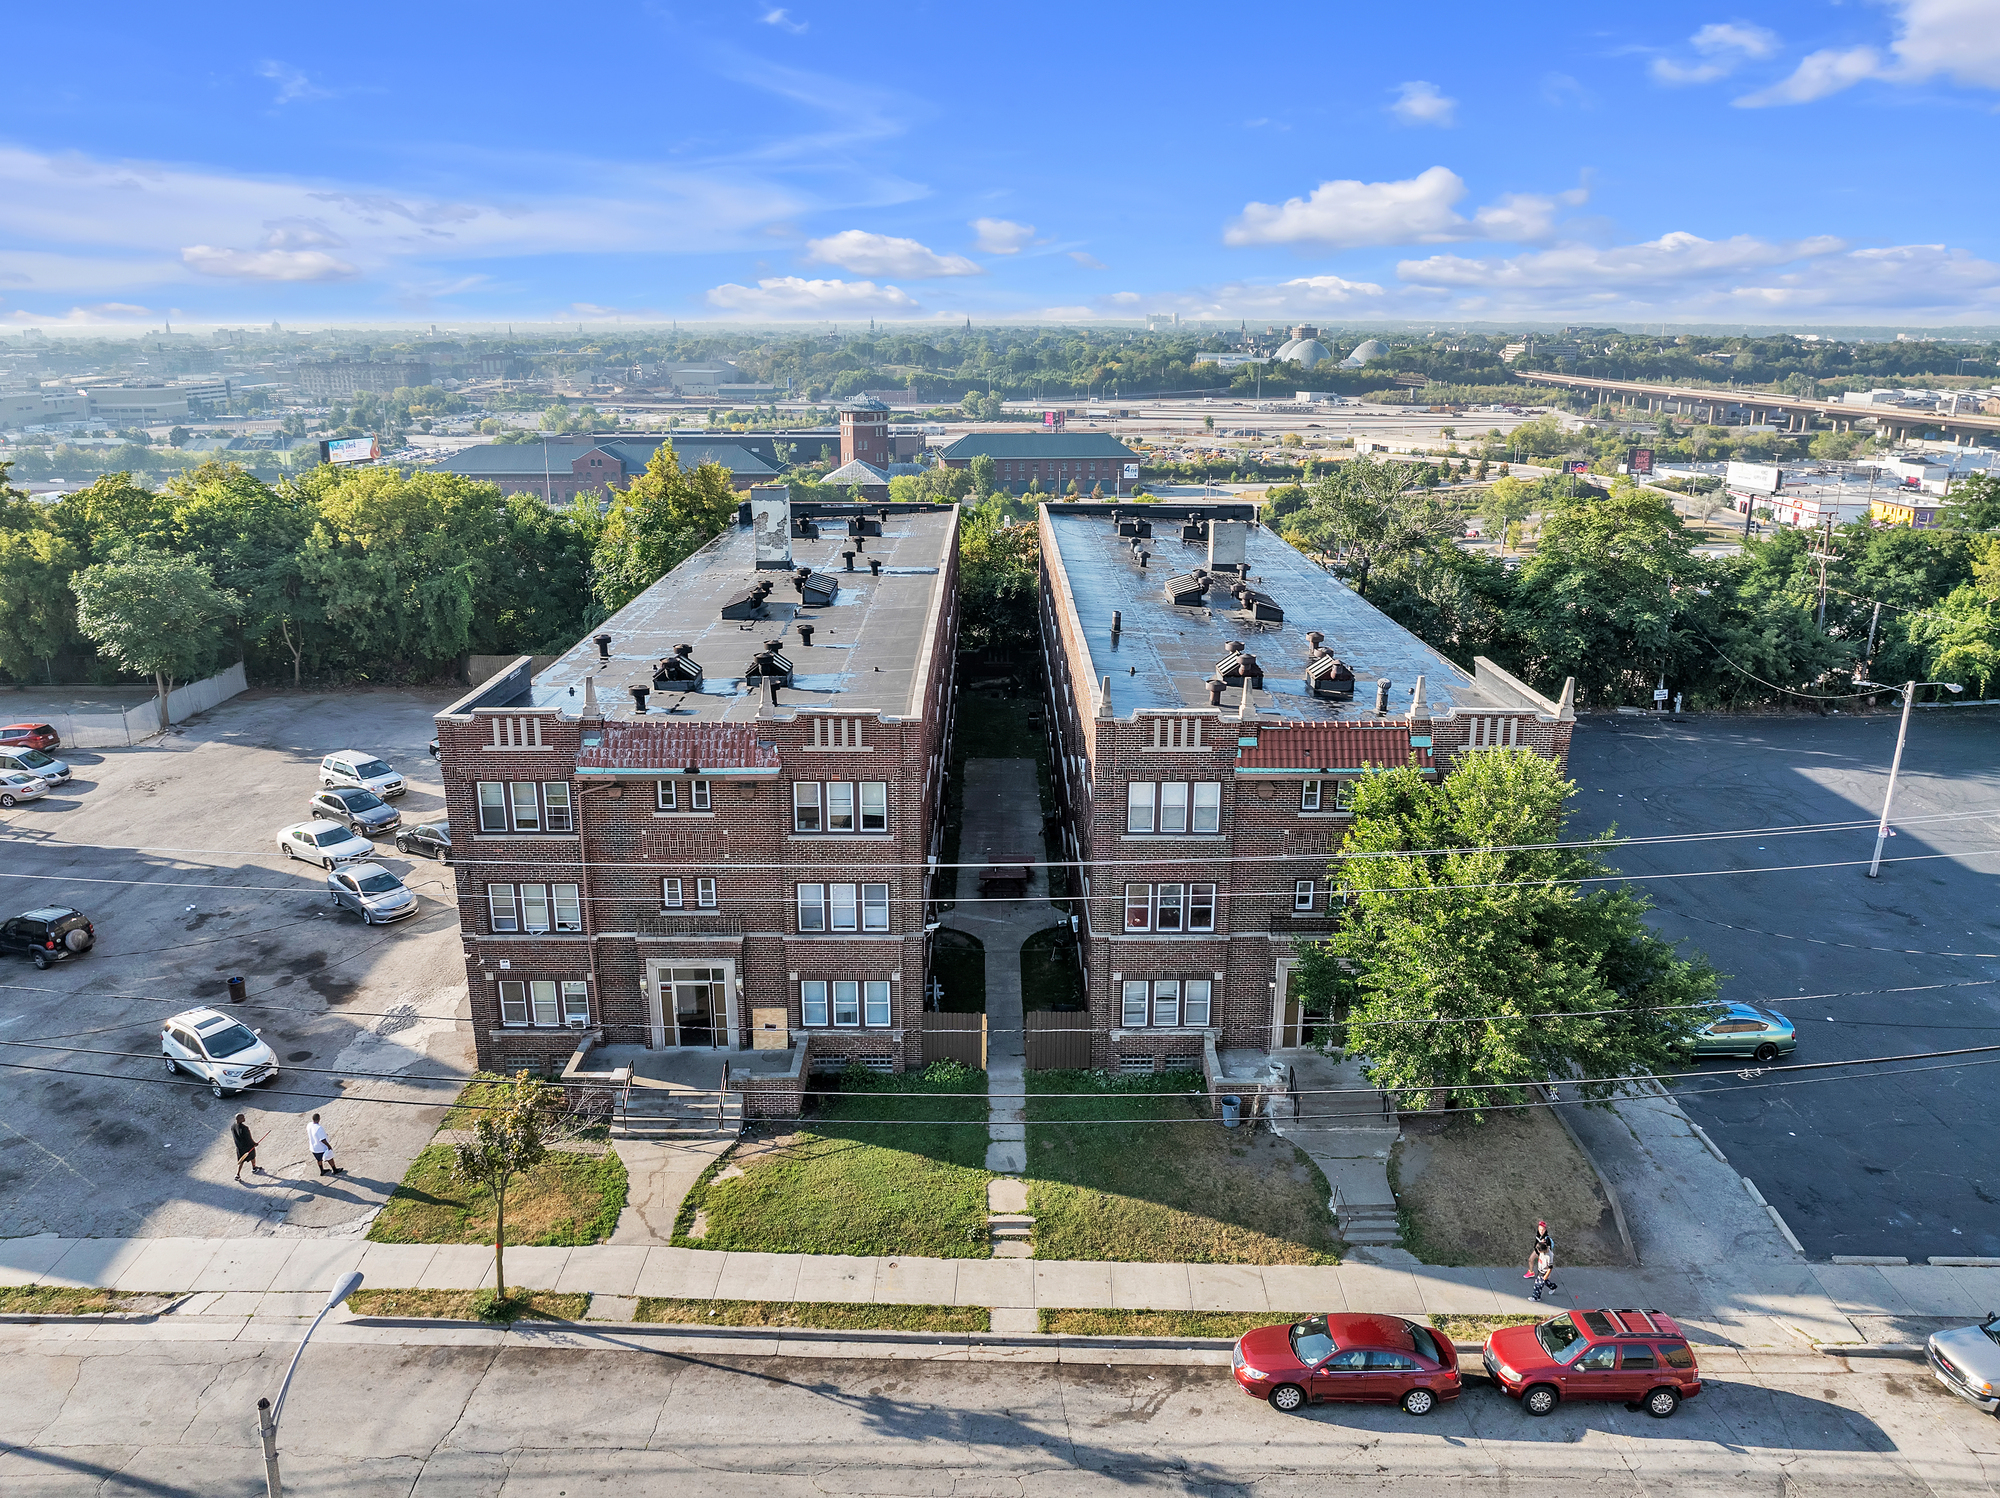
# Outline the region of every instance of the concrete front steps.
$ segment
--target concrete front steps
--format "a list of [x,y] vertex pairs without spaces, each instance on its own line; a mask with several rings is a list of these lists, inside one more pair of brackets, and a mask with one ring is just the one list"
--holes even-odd
[[743,1101],[740,1093],[723,1094],[637,1080],[620,1095],[614,1106],[610,1132],[613,1138],[662,1142],[733,1138],[741,1133],[743,1125]]
[[1336,1223],[1342,1240],[1352,1247],[1398,1247],[1401,1243],[1396,1206],[1392,1204],[1346,1204],[1336,1195],[1333,1206]]
[[1026,1213],[1027,1197],[1026,1182],[1017,1177],[996,1177],[988,1182],[989,1232],[993,1255],[997,1259],[1026,1259],[1032,1257],[1032,1234],[1034,1218]]

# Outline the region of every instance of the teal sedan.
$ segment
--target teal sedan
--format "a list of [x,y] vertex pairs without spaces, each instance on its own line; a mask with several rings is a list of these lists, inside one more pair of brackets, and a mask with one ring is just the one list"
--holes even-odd
[[1742,1056],[1768,1062],[1795,1049],[1796,1039],[1793,1023],[1780,1013],[1759,1010],[1742,1002],[1724,1005],[1723,1012],[1694,1031],[1692,1052],[1697,1056]]

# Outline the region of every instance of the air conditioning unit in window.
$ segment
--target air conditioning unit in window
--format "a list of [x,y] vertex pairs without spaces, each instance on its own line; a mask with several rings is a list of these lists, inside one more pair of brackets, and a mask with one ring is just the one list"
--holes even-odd
[[572,1017],[567,1023],[569,1029],[579,1032],[583,1031],[586,1027],[586,1021],[581,1018]]

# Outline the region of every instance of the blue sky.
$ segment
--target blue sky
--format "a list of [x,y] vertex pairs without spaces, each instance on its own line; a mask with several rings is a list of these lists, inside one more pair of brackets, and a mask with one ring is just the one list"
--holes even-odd
[[2000,0],[1877,0],[1633,10],[1596,4],[884,6],[766,3],[164,8],[26,6],[10,17],[12,105],[0,130],[0,324],[390,323],[1116,319],[1152,313],[1339,324],[1394,320],[2000,325],[2000,253],[1992,175],[2000,101]]

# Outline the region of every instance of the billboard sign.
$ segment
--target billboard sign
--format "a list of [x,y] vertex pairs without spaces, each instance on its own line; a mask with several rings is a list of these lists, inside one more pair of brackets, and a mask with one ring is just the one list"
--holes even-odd
[[1628,470],[1635,474],[1650,474],[1654,472],[1654,450],[1647,448],[1633,448],[1628,455]]
[[1123,478],[1128,481],[1137,481],[1140,476],[1140,465],[1136,463],[1128,463],[1123,465]]
[[1589,460],[1583,459],[1564,460],[1562,470],[1565,474],[1574,475],[1584,475],[1589,473]]
[[1052,429],[1060,429],[1065,425],[1067,413],[1065,411],[1052,409],[1042,412],[1042,424],[1046,427]]
[[1731,461],[1726,465],[1725,483],[1728,488],[1758,494],[1776,494],[1781,487],[1783,479],[1781,470],[1777,466]]
[[319,444],[322,463],[341,464],[367,462],[381,457],[379,438],[370,436],[323,441]]

